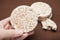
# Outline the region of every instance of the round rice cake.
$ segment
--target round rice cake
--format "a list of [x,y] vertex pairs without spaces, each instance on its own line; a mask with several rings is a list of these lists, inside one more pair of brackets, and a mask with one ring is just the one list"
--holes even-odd
[[30,32],[31,31],[36,27],[38,18],[37,17],[35,13],[32,8],[26,5],[22,5],[20,6],[19,6],[13,10],[11,14],[10,19],[12,26],[16,29],[22,30],[24,32]]
[[[52,8],[50,7],[51,6],[46,3],[42,2],[36,2],[31,5],[31,6],[37,14],[39,18],[40,17],[48,17],[52,12]],[[51,15],[51,17],[52,17],[52,16]]]

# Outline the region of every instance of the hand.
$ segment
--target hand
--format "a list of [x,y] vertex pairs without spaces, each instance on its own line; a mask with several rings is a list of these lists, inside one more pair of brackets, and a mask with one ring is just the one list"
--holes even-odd
[[[6,40],[7,38],[12,38],[14,40],[16,39],[16,40],[22,40],[25,39],[28,36],[33,34],[33,32],[30,32],[30,33],[23,33],[23,31],[19,30],[12,29],[13,27],[9,24],[10,22],[9,18],[7,18],[0,21],[0,39],[2,39],[5,38]],[[9,25],[7,25],[8,23]],[[7,26],[6,25],[7,25]]]

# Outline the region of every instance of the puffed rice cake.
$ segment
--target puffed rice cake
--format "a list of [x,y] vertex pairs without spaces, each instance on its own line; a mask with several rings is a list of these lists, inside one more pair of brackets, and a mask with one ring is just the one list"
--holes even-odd
[[[31,6],[37,14],[39,18],[40,17],[48,17],[50,15],[52,15],[52,8],[50,7],[51,6],[46,3],[42,2],[36,2],[31,5]],[[52,16],[49,17],[51,18]]]
[[12,26],[16,29],[22,30],[24,32],[29,32],[33,30],[33,28],[34,30],[37,24],[38,19],[35,13],[31,7],[26,5],[22,5],[17,7],[12,11],[10,18],[10,19]]

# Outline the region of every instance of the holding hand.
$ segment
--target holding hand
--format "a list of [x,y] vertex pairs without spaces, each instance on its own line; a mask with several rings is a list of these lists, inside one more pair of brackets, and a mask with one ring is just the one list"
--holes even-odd
[[[17,38],[15,39],[17,40],[18,37],[18,40],[22,40],[26,38],[28,36],[33,34],[33,32],[27,33],[23,33],[23,31],[19,30],[11,29],[13,28],[10,24],[10,22],[9,18],[7,18],[5,19],[0,21],[0,39],[4,39],[11,38],[14,40],[16,40],[13,38]],[[9,26],[7,25],[8,24],[9,24]],[[8,27],[6,27],[6,24],[7,26]],[[5,29],[7,28],[8,28],[9,29]]]

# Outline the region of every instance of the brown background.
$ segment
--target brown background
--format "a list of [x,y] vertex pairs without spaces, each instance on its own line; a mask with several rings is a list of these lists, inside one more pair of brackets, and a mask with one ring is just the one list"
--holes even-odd
[[53,10],[53,16],[52,21],[53,19],[56,23],[58,27],[57,31],[56,32],[50,31],[46,31],[41,28],[42,26],[39,22],[35,30],[35,34],[31,36],[30,36],[24,40],[60,40],[60,0],[0,0],[0,20],[1,20],[9,16],[10,16],[11,13],[13,9],[20,5],[26,5],[24,4],[29,5],[30,5],[35,2],[40,1],[48,3],[52,8]]

